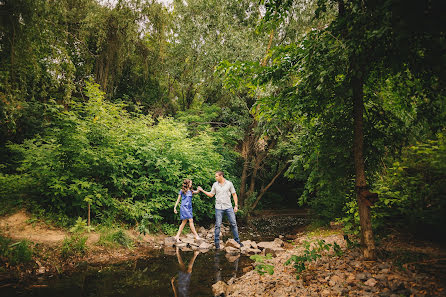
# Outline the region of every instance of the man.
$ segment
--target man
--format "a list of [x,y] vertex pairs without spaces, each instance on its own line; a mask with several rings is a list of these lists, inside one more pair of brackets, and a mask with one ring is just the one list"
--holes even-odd
[[[237,242],[242,246],[239,238],[238,231],[235,214],[238,210],[238,198],[234,187],[232,183],[224,178],[224,173],[221,171],[216,171],[215,176],[216,182],[214,183],[210,192],[206,192],[200,187],[196,188],[202,192],[209,197],[216,196],[215,207],[215,216],[216,220],[215,225],[215,234],[214,238],[215,244],[215,248],[218,249],[220,248],[220,243],[219,239],[221,223],[222,223],[223,214],[226,214],[230,223],[234,239]],[[230,199],[232,193],[235,205],[232,209],[231,197]]]

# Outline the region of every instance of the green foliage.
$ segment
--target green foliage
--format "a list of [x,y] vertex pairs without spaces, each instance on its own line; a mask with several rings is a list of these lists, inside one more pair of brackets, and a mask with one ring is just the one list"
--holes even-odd
[[134,242],[126,233],[123,229],[119,228],[118,229],[112,228],[103,228],[100,232],[100,237],[98,243],[99,245],[108,246],[113,246],[111,247],[118,245],[128,248],[132,248],[134,246]]
[[[221,157],[215,150],[212,136],[204,132],[190,139],[186,126],[169,118],[159,118],[157,124],[148,116],[128,113],[121,104],[113,104],[103,99],[104,95],[94,83],[87,83],[86,93],[90,100],[85,103],[75,103],[68,112],[55,103],[48,103],[46,110],[47,116],[51,119],[45,134],[25,141],[22,145],[14,144],[9,147],[23,156],[19,169],[22,174],[16,177],[27,176],[32,180],[28,194],[33,195],[37,203],[53,212],[73,216],[85,215],[89,202],[93,216],[102,221],[109,217],[132,223],[140,221],[145,214],[150,214],[155,222],[163,217],[167,220],[173,220],[172,208],[182,179],[187,177],[192,179],[196,185],[211,183],[214,171],[220,168]],[[194,209],[196,217],[210,217],[212,212],[212,200],[202,199],[197,194],[194,198]]]
[[308,241],[304,241],[303,245],[305,249],[302,255],[296,256],[298,255],[293,255],[283,264],[289,265],[294,262],[293,266],[296,271],[296,278],[299,279],[301,274],[306,268],[307,263],[314,261],[322,257],[322,252],[328,252],[332,246],[335,256],[340,256],[343,252],[339,245],[335,242],[332,244],[328,244],[323,240],[320,239],[313,243]]
[[32,259],[33,252],[29,242],[25,240],[20,241],[13,243],[12,240],[1,235],[0,236],[0,258],[9,262],[10,264],[15,265],[30,262]]
[[376,204],[373,209],[375,221],[375,227],[399,226],[422,235],[437,237],[444,233],[446,205],[446,190],[444,186],[446,182],[446,149],[445,136],[444,132],[439,134],[437,139],[421,142],[404,148],[400,158],[396,160],[379,175],[374,185],[374,190],[379,193],[380,200]]
[[270,275],[274,274],[274,266],[270,264],[265,263],[265,259],[266,260],[272,259],[272,254],[267,254],[266,256],[258,255],[254,255],[250,256],[250,259],[255,261],[255,270],[259,275],[263,275],[266,273],[268,273]]
[[88,238],[88,237],[83,235],[79,233],[75,233],[70,236],[65,238],[63,241],[61,249],[61,256],[65,259],[70,258],[68,257],[79,256],[84,255],[86,251],[86,242]]
[[[162,223],[161,229],[163,233],[169,236],[172,236],[176,234],[178,230],[178,226],[172,224],[164,223],[163,225]],[[184,233],[184,228],[183,231]]]
[[79,217],[76,222],[74,226],[71,229],[70,227],[70,232],[75,233],[83,233],[88,232],[88,233],[94,230],[94,227],[90,226],[87,225],[87,221],[86,220]]

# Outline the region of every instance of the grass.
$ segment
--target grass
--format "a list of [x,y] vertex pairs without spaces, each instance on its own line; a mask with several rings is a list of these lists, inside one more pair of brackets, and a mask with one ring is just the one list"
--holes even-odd
[[97,244],[102,246],[109,247],[123,246],[127,248],[133,248],[134,246],[134,241],[127,235],[123,229],[119,228],[108,227],[104,227],[99,230],[100,236],[99,240]]
[[72,236],[68,237],[65,238],[62,244],[61,252],[61,256],[65,259],[74,256],[79,256],[85,254],[87,248],[86,246],[87,236],[84,236],[80,234],[73,234]]
[[25,240],[19,241],[14,243],[11,239],[0,235],[0,258],[6,259],[10,264],[14,265],[18,264],[27,263],[32,260],[33,252],[30,241]]

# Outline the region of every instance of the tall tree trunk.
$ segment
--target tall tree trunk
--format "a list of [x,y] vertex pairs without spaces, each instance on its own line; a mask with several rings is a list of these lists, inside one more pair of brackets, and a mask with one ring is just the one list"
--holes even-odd
[[375,244],[373,236],[373,232],[371,222],[370,207],[372,204],[369,199],[373,194],[368,191],[365,174],[363,150],[364,137],[363,128],[363,114],[364,110],[363,97],[363,82],[361,70],[357,66],[355,70],[351,81],[353,94],[354,132],[353,147],[355,171],[355,185],[360,218],[361,234],[361,244],[364,256],[367,259],[373,259],[376,257],[375,248]]
[[242,152],[241,152],[243,160],[243,166],[241,178],[240,193],[239,201],[240,207],[243,207],[245,202],[247,178],[248,178],[249,160],[250,155],[249,152],[249,130],[246,134],[242,144]]

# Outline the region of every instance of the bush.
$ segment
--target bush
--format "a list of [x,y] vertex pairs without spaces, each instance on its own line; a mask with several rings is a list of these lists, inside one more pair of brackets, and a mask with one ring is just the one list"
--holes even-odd
[[116,230],[110,229],[102,229],[100,237],[98,243],[99,245],[108,246],[113,246],[120,245],[125,247],[130,248],[134,246],[134,243],[132,239],[121,229]]
[[403,150],[400,160],[393,162],[376,181],[373,188],[378,193],[380,198],[373,209],[373,220],[376,228],[391,226],[403,227],[413,232],[425,235],[432,235],[436,238],[445,237],[440,235],[445,233],[444,228],[446,224],[446,180],[446,151],[445,136],[443,132],[436,140],[431,140],[408,147]]
[[[19,169],[20,175],[1,176],[10,182],[16,179],[27,178],[27,188],[17,190],[28,193],[41,206],[52,213],[63,214],[69,217],[86,216],[88,203],[91,203],[92,216],[100,221],[107,221],[109,217],[131,223],[139,222],[146,213],[154,220],[174,221],[173,207],[183,178],[191,178],[195,185],[210,185],[213,181],[213,173],[221,167],[222,157],[215,150],[214,139],[209,132],[203,131],[191,138],[185,124],[177,122],[170,118],[159,118],[157,123],[149,116],[127,112],[123,105],[110,103],[103,99],[104,95],[95,84],[87,83],[86,94],[90,99],[84,103],[73,103],[68,110],[53,102],[46,105],[45,114],[48,121],[45,133],[32,139],[25,140],[23,144],[13,144],[8,147],[22,158]],[[209,199],[196,198],[194,202],[194,214],[198,219],[212,216],[213,204]]]
[[30,262],[32,259],[33,252],[28,241],[24,240],[14,243],[13,243],[11,239],[4,237],[0,235],[0,257],[3,258],[11,264],[13,265]]
[[[379,199],[372,208],[372,223],[374,228],[378,233],[385,232],[389,227],[402,229],[422,235],[443,240],[445,231],[446,219],[446,187],[446,149],[444,132],[435,140],[431,140],[404,148],[398,160],[389,161],[390,165],[378,176],[371,189],[379,194]],[[342,220],[348,233],[358,233],[359,227],[359,217],[355,195],[351,194],[346,205],[346,215]]]
[[65,259],[73,256],[77,256],[85,254],[86,250],[86,246],[87,236],[83,236],[82,234],[76,233],[68,237],[65,238],[62,244],[61,252],[61,256]]

